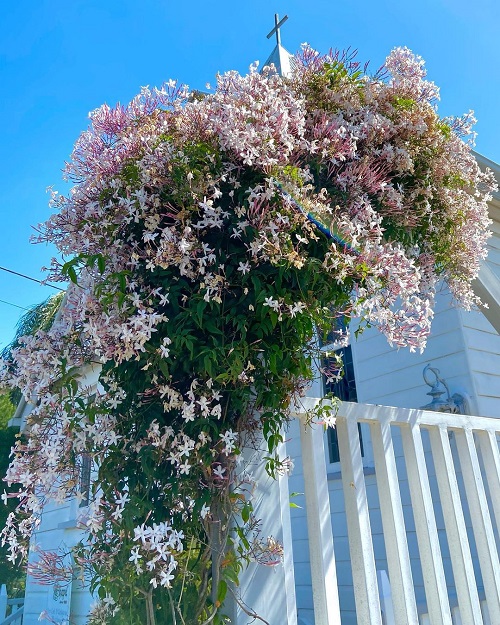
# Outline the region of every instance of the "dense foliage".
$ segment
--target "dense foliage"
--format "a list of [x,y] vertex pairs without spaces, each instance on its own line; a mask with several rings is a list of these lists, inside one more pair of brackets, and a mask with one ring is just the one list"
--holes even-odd
[[339,317],[360,316],[362,323],[376,325],[394,345],[422,348],[429,333],[435,284],[444,277],[459,303],[469,308],[475,302],[470,287],[485,253],[488,223],[486,202],[493,178],[480,172],[463,136],[470,134],[472,118],[441,119],[435,110],[436,87],[426,80],[422,61],[406,49],[393,50],[382,73],[369,77],[349,55],[321,56],[306,46],[296,60],[292,77],[283,78],[268,69],[242,76],[233,71],[218,77],[215,92],[200,98],[171,81],[159,90],[144,89],[128,106],[102,107],[91,113],[91,126],[79,139],[65,173],[76,183],[68,198],[53,193],[54,216],[44,225],[41,239],[55,243],[67,261],[53,261],[50,280],[72,280],[60,318],[50,330],[25,338],[4,370],[4,378],[37,404],[30,415],[29,443],[18,445],[8,478],[24,484],[18,527],[12,517],[4,533],[11,541],[13,554],[24,555],[18,532],[27,537],[38,522],[45,501],[73,496],[86,499],[79,472],[90,457],[94,477],[89,505],[82,508],[88,536],[75,556],[75,562],[88,570],[103,599],[93,618],[101,623],[105,613],[128,623],[175,623],[219,622],[228,582],[236,583],[245,561],[279,562],[280,546],[263,540],[252,512],[251,478],[241,461],[240,449],[262,434],[267,443],[269,472],[287,471],[287,461],[277,455],[291,400],[300,398],[315,372],[314,332],[328,333]]
[[[8,422],[14,416],[15,408],[7,394],[0,394],[0,476],[5,477],[10,461],[10,453],[18,435],[18,428],[8,426]],[[25,573],[9,557],[13,557],[9,553],[6,545],[0,546],[0,584],[6,584],[7,588],[8,596],[20,596],[24,589]],[[8,514],[14,511],[17,504],[17,499],[13,498],[6,499],[4,494],[3,499],[4,505],[0,505],[0,525],[5,525]]]

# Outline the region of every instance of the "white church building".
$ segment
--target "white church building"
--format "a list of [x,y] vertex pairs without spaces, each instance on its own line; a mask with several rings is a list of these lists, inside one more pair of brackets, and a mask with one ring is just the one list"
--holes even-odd
[[[489,203],[493,233],[488,256],[474,290],[490,308],[481,312],[465,312],[454,307],[445,288],[437,297],[436,317],[424,354],[392,349],[376,330],[369,329],[342,351],[347,375],[339,388],[325,389],[319,380],[296,412],[281,453],[294,459],[293,473],[274,482],[259,468],[256,514],[266,519],[263,531],[284,543],[284,563],[276,567],[250,566],[242,577],[241,594],[247,604],[271,625],[500,625],[500,450],[500,194]],[[93,597],[77,578],[67,586],[40,585],[28,576],[24,606],[2,621],[3,597],[0,593],[0,624],[36,625],[43,610],[59,625],[84,625]],[[46,510],[32,543],[47,549],[70,548],[82,537],[77,521],[81,509],[75,500]],[[338,412],[336,429],[325,431],[321,424],[304,426],[307,410],[327,390],[334,390],[344,400]],[[253,620],[236,605],[227,607],[234,625],[245,625]],[[289,60],[279,41],[269,60],[281,68]],[[477,154],[479,165],[493,169],[500,180],[500,166]],[[27,406],[20,404],[15,419],[21,426]]]

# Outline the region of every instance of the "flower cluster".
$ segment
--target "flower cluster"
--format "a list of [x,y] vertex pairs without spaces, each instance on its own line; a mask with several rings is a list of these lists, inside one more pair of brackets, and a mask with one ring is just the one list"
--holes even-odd
[[[71,281],[61,313],[50,331],[25,338],[2,373],[7,383],[21,388],[27,400],[34,403],[27,436],[15,450],[7,481],[24,485],[20,497],[21,531],[28,536],[48,498],[61,501],[69,495],[90,501],[81,520],[90,537],[81,546],[80,561],[91,563],[102,592],[130,611],[141,596],[159,602],[166,586],[172,609],[190,622],[211,618],[210,587],[220,603],[224,579],[235,581],[245,558],[275,565],[282,553],[276,541],[245,540],[245,527],[252,522],[251,497],[240,461],[243,433],[266,438],[271,466],[286,474],[288,463],[276,457],[291,398],[302,393],[312,375],[312,344],[315,333],[328,333],[337,318],[357,316],[380,329],[392,344],[421,350],[429,333],[435,285],[444,277],[459,303],[469,308],[475,301],[469,284],[478,272],[488,234],[487,199],[493,185],[491,173],[481,173],[463,137],[471,133],[471,119],[441,119],[436,111],[437,88],[425,79],[424,63],[407,49],[396,49],[388,56],[385,74],[365,75],[349,55],[322,56],[306,46],[297,58],[292,76],[285,80],[269,68],[243,76],[233,72],[219,76],[215,92],[202,97],[171,81],[159,90],[144,89],[128,106],[102,107],[91,114],[91,126],[78,140],[65,174],[76,183],[68,198],[52,192],[54,214],[42,228],[40,240],[54,243],[69,262],[52,260],[50,281]],[[4,534],[11,542],[12,558],[22,551],[11,518]],[[91,490],[80,478],[85,465],[91,474]]]

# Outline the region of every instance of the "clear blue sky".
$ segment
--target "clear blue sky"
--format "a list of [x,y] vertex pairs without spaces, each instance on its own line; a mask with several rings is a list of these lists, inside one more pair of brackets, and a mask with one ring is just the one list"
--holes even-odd
[[[87,127],[87,113],[103,103],[129,102],[142,85],[158,85],[172,77],[200,90],[220,72],[235,68],[243,73],[254,60],[265,62],[274,44],[265,37],[273,26],[274,13],[290,16],[282,31],[282,43],[292,53],[305,41],[324,53],[331,47],[358,49],[360,61],[370,60],[375,71],[393,47],[406,45],[426,60],[429,78],[441,86],[440,114],[459,115],[473,108],[478,119],[477,151],[491,159],[500,162],[499,98],[500,94],[500,11],[497,0],[412,0],[305,1],[289,0],[239,2],[235,0],[204,1],[140,0],[20,0],[3,2],[0,18],[0,203],[2,214],[0,265],[41,279],[41,267],[49,262],[55,251],[45,246],[29,244],[32,227],[49,217],[47,185],[64,190],[60,171],[79,133]],[[0,271],[0,299],[24,307],[31,306],[56,291]],[[0,348],[10,341],[21,310],[0,301]]]

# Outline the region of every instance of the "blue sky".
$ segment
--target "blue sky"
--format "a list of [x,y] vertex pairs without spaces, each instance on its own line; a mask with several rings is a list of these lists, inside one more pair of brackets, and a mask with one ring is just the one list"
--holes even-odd
[[[500,93],[500,48],[498,41],[500,14],[496,0],[414,0],[406,3],[393,0],[359,0],[355,2],[286,0],[241,2],[226,0],[174,2],[167,0],[18,0],[4,3],[0,17],[0,204],[2,215],[0,266],[42,279],[41,266],[48,264],[56,251],[44,245],[33,245],[28,242],[35,226],[49,217],[47,187],[51,185],[63,192],[61,170],[79,133],[87,127],[87,113],[104,103],[128,102],[143,85],[158,85],[172,77],[201,90],[219,72],[235,69],[245,73],[253,60],[266,61],[274,44],[265,37],[274,25],[274,13],[290,16],[282,31],[282,44],[292,53],[305,41],[324,53],[331,47],[358,49],[360,61],[370,60],[373,71],[378,67],[393,47],[405,45],[425,59],[429,78],[441,87],[440,114],[457,116],[473,108],[478,119],[477,151],[500,163],[499,97]],[[0,270],[0,299],[25,308],[37,303],[55,291]],[[10,341],[22,309],[0,302],[0,349]]]

